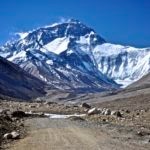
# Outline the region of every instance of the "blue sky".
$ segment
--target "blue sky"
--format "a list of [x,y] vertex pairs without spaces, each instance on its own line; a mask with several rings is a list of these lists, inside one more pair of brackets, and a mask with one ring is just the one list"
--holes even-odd
[[29,30],[38,27],[50,24],[54,22],[58,21],[63,18],[72,18],[77,19],[91,27],[96,31],[109,42],[135,46],[138,47],[145,47],[150,46],[150,0],[0,0],[0,44],[2,44],[13,37],[14,32],[20,32]]

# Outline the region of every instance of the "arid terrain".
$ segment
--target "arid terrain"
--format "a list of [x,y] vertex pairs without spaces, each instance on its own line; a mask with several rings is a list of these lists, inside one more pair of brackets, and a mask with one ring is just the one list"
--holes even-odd
[[[9,117],[13,120],[19,120],[16,122],[12,121],[9,128],[1,135],[1,139],[5,133],[16,130],[19,132],[21,139],[15,140],[11,139],[7,140],[8,139],[3,140],[2,144],[2,148],[13,150],[39,150],[43,149],[48,150],[50,149],[55,150],[67,150],[65,149],[71,150],[82,149],[89,150],[87,149],[100,150],[121,150],[119,149],[128,150],[148,150],[150,146],[150,99],[149,88],[145,89],[135,90],[124,90],[118,93],[88,94],[73,95],[66,93],[60,93],[60,95],[55,93],[51,96],[52,101],[50,101],[50,95],[48,101],[40,101],[40,99],[33,102],[29,102],[1,101],[0,106],[0,110],[7,110],[8,115],[15,111],[22,111],[31,114],[24,117],[19,118]],[[57,114],[61,115],[64,114],[68,115],[75,114],[82,114],[82,116],[77,117],[68,117],[64,118],[58,117],[51,118],[50,115],[45,114]],[[66,99],[65,103],[59,99],[62,97],[62,99]],[[12,124],[15,124],[16,128],[12,128]],[[74,97],[75,101],[71,101]],[[79,100],[81,101],[79,104]]]

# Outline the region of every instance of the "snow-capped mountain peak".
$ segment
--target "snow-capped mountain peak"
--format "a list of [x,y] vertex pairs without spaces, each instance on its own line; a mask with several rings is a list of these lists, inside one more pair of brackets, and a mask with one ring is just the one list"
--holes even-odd
[[125,83],[128,81],[133,82],[141,77],[149,71],[149,61],[150,49],[139,49],[128,46],[117,45],[108,43],[91,28],[85,25],[77,20],[71,19],[67,21],[62,23],[56,23],[52,25],[39,28],[21,35],[21,37],[19,40],[12,43],[9,43],[0,48],[0,55],[17,64],[22,68],[27,71],[31,74],[46,82],[51,84],[58,88],[78,88],[105,89],[109,89],[118,87],[113,80],[117,81],[119,83]]
[[91,51],[94,46],[98,44],[102,44],[106,41],[98,35],[94,30],[88,27],[77,20],[72,19],[66,22],[60,23],[50,26],[42,27],[32,31],[29,31],[25,36],[21,34],[21,38],[17,41],[6,46],[6,45],[0,48],[0,55],[17,64],[22,68],[43,81],[57,88],[66,89],[86,89],[95,91],[96,90],[104,90],[108,89],[117,88],[118,86],[114,81],[108,78],[101,73],[96,66],[96,62],[93,57],[88,55],[92,55]]

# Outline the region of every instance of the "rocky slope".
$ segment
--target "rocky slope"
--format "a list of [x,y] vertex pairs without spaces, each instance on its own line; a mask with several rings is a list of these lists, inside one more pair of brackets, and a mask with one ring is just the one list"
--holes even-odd
[[36,98],[34,97],[42,96],[45,92],[43,91],[44,83],[41,81],[30,75],[24,71],[16,65],[12,63],[1,57],[0,58],[0,94],[16,98],[27,99]]
[[139,80],[132,84],[127,87],[127,89],[130,89],[133,88],[131,89],[136,88],[142,89],[146,88],[150,88],[150,73],[148,73],[148,74],[144,76]]

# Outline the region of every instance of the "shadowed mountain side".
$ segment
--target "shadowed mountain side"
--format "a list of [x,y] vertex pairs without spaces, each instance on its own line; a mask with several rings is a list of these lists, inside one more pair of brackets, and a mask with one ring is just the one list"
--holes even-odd
[[36,97],[41,96],[45,94],[44,89],[44,85],[46,84],[41,81],[30,75],[24,71],[16,65],[6,60],[1,57],[0,58],[0,94],[16,98],[20,98],[26,100],[28,100]]

